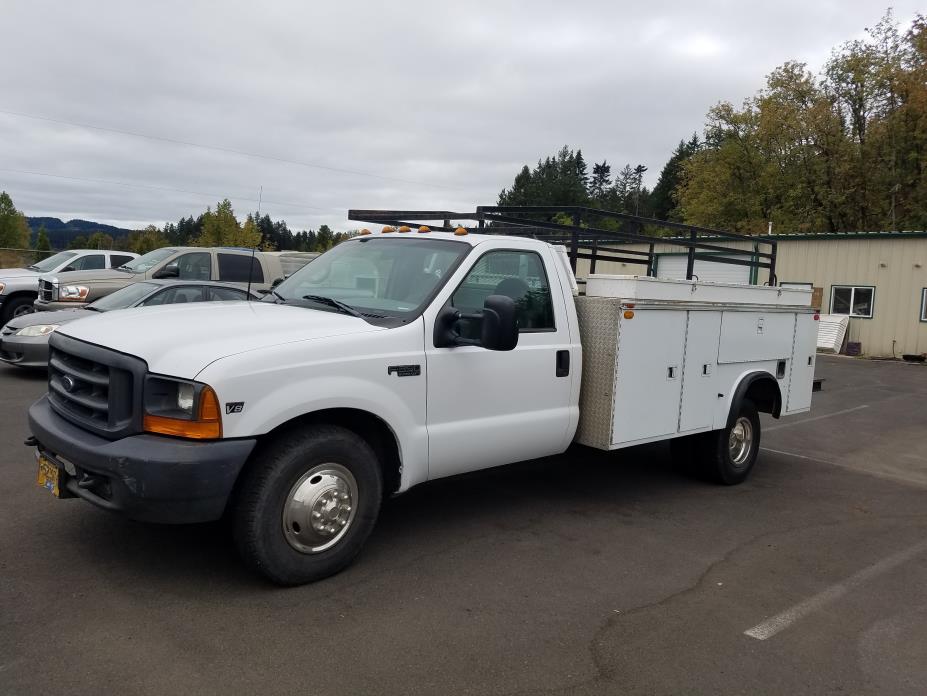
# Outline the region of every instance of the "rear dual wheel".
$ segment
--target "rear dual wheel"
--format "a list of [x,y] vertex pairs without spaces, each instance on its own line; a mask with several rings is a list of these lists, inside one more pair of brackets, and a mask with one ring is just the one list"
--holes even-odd
[[707,479],[723,485],[736,485],[747,479],[756,461],[759,449],[761,430],[758,412],[752,401],[743,399],[730,425],[723,429],[671,440],[671,450],[674,461],[685,469]]

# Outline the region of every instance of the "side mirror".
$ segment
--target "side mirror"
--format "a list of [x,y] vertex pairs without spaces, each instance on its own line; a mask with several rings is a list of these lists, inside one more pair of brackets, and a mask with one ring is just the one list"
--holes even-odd
[[502,351],[512,351],[518,344],[519,331],[515,301],[510,297],[503,295],[491,295],[485,299],[482,315],[481,338],[481,345],[489,350]]
[[[482,313],[464,314],[452,307],[444,307],[436,318],[433,338],[435,347],[449,347],[469,345],[480,346],[489,350],[510,351],[518,345],[518,326],[515,302],[510,297],[502,295],[492,295],[485,299]],[[477,340],[461,338],[457,325],[462,318],[481,322],[481,338]]]
[[68,272],[76,270],[73,265],[69,265],[65,267],[59,272]]
[[179,278],[179,267],[175,265],[167,265],[154,273],[151,278],[158,279]]

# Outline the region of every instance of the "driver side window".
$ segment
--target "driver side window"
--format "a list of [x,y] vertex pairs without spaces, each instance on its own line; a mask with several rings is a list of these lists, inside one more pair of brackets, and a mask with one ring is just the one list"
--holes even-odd
[[183,280],[211,280],[211,258],[209,252],[194,252],[182,255],[169,263],[165,268],[165,270],[173,267],[177,268],[177,275],[173,277]]
[[[506,295],[515,301],[520,333],[555,330],[554,314],[549,284],[542,260],[535,251],[499,251],[489,252],[479,259],[452,296],[451,305],[464,313],[477,313],[482,311],[485,299],[491,295]],[[479,333],[478,322],[462,320],[460,324],[461,336],[474,339]]]

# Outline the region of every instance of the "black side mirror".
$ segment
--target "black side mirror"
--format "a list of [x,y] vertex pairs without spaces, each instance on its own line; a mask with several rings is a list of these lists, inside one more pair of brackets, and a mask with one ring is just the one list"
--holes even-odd
[[517,346],[519,331],[515,301],[510,297],[503,295],[490,295],[484,302],[484,308],[482,314],[481,339],[481,345],[489,350],[504,351],[511,351]]
[[179,278],[179,267],[175,265],[168,265],[159,270],[152,275],[152,278],[157,279]]
[[68,265],[59,272],[70,272],[76,270],[72,265]]
[[[433,338],[435,347],[450,347],[468,345],[480,346],[489,350],[510,351],[518,345],[518,326],[515,301],[511,298],[503,295],[492,295],[485,299],[483,312],[465,315],[453,307],[444,307],[436,318]],[[481,336],[480,340],[461,338],[456,324],[462,319],[481,321]]]

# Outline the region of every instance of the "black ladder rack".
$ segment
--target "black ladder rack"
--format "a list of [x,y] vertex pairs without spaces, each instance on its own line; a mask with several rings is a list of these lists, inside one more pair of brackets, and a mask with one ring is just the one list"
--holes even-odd
[[[597,261],[612,261],[646,266],[648,275],[656,275],[654,247],[657,243],[685,248],[687,255],[686,279],[693,279],[695,261],[699,260],[769,269],[769,285],[775,285],[777,243],[766,238],[744,235],[708,228],[580,206],[478,206],[474,212],[457,212],[441,210],[348,210],[349,220],[386,225],[417,227],[424,224],[437,231],[452,231],[461,225],[472,232],[528,237],[567,246],[571,266],[575,272],[578,259],[590,260],[590,273],[594,273]],[[728,241],[748,242],[753,245],[752,251],[724,245]],[[648,251],[621,248],[621,244],[648,244]],[[618,229],[604,229],[595,225],[608,220]],[[557,216],[570,218],[571,224],[553,221]],[[458,224],[469,220],[476,225]],[[761,250],[760,245],[768,246],[768,251]]]

